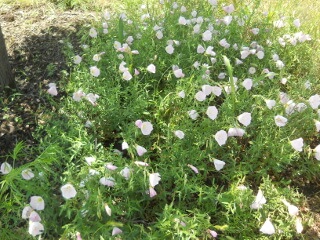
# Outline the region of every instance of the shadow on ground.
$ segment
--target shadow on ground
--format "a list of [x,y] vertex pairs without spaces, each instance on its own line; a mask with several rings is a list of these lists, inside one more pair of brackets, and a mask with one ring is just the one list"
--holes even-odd
[[[70,42],[75,48],[79,45],[79,38],[77,33],[84,23],[84,18],[79,19],[75,13],[70,14],[70,21],[62,21],[63,24],[49,22],[49,24],[39,24],[35,35],[27,31],[24,36],[23,31],[19,37],[20,28],[11,28],[13,23],[19,19],[15,20],[15,11],[9,21],[5,22],[7,18],[3,19],[5,24],[1,21],[3,28],[10,31],[5,35],[11,66],[15,76],[17,87],[9,96],[4,96],[4,93],[0,93],[3,97],[0,98],[0,162],[7,160],[10,162],[8,155],[12,152],[17,143],[23,141],[25,146],[23,150],[26,156],[22,163],[17,163],[19,165],[29,160],[33,160],[28,152],[31,147],[37,144],[33,136],[35,132],[39,117],[43,114],[44,109],[51,109],[53,105],[48,102],[50,99],[47,94],[48,84],[52,82],[58,85],[63,81],[63,72],[69,72],[66,59],[64,53],[66,46],[66,42]],[[59,90],[58,96],[53,99],[57,101],[66,94]],[[12,41],[12,38],[19,39],[16,43]],[[37,26],[36,22],[29,26]],[[68,18],[64,12],[64,19]],[[0,10],[0,21],[2,16]]]

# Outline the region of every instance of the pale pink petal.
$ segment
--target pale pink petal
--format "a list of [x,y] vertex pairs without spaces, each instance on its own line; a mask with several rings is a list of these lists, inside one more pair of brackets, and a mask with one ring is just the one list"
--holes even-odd
[[140,156],[144,155],[147,151],[145,148],[139,145],[138,146],[137,144],[136,149],[138,156]]
[[150,64],[147,68],[147,70],[151,73],[155,73],[156,71],[156,66],[154,64]]
[[111,163],[107,163],[105,167],[108,169],[113,171],[117,169],[117,168],[119,168]]
[[149,166],[149,164],[141,161],[135,161],[134,163],[139,166]]
[[186,165],[189,167],[197,174],[199,173],[198,169],[194,166],[190,164]]
[[141,121],[143,120],[138,119],[140,120],[137,120],[135,121],[135,125],[139,128],[141,128],[143,122]]
[[116,227],[114,227],[112,231],[112,236],[119,234],[121,234],[123,232],[120,228]]
[[154,189],[153,187],[149,187],[149,194],[150,198],[152,198],[157,195],[157,193]]
[[149,183],[151,187],[154,187],[159,184],[159,182],[161,179],[161,177],[159,173],[153,173],[149,175]]

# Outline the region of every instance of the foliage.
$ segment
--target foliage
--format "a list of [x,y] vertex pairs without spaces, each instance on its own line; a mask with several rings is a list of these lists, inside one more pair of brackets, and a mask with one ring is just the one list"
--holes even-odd
[[[123,5],[124,13],[104,13],[102,21],[79,33],[83,43],[81,52],[74,52],[73,46],[67,45],[65,51],[70,60],[71,71],[66,85],[50,86],[47,99],[54,98],[58,91],[65,91],[69,94],[58,103],[51,101],[57,110],[39,128],[37,134],[41,142],[38,150],[39,156],[32,162],[16,166],[1,179],[1,200],[7,203],[2,208],[8,218],[7,222],[1,223],[7,230],[9,223],[17,227],[24,223],[19,214],[28,203],[31,196],[41,196],[46,204],[45,209],[40,211],[45,238],[74,239],[78,231],[84,239],[108,239],[120,231],[122,239],[211,239],[216,231],[222,239],[269,239],[260,229],[267,218],[272,220],[275,230],[270,239],[292,239],[301,235],[295,224],[300,218],[305,224],[307,216],[300,212],[291,215],[287,206],[300,206],[304,197],[294,188],[304,181],[313,181],[319,173],[319,165],[315,153],[319,140],[319,107],[317,95],[320,85],[313,72],[308,72],[313,63],[308,57],[313,52],[312,37],[301,31],[298,20],[291,18],[280,18],[271,11],[265,14],[260,11],[260,0],[248,4],[234,3],[234,7],[213,1],[161,1],[162,3]],[[27,181],[19,175],[25,169],[31,169],[35,177]],[[17,162],[21,145],[17,145],[17,151],[8,157],[8,162]],[[77,195],[61,190],[67,183],[74,187]],[[258,190],[262,191],[265,201],[256,197]],[[285,199],[292,205],[284,204]]]

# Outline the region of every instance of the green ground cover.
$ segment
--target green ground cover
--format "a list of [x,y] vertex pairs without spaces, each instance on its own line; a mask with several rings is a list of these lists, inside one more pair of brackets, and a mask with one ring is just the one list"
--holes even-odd
[[304,238],[303,229],[309,226],[311,217],[300,209],[305,199],[299,188],[306,182],[316,181],[319,174],[320,146],[319,135],[320,127],[319,62],[315,61],[319,56],[319,27],[302,10],[297,13],[281,13],[282,6],[253,1],[226,3],[222,1],[162,1],[115,3],[114,11],[103,11],[102,20],[80,30],[81,46],[73,46],[65,41],[65,51],[71,70],[58,84],[48,84],[48,90],[44,95],[56,110],[48,113],[35,134],[40,143],[34,151],[36,157],[30,163],[20,164],[22,144],[18,144],[14,152],[1,167],[1,211],[7,220],[2,222],[1,234],[9,239],[18,231],[46,239],[109,239],[213,239],[285,239]]

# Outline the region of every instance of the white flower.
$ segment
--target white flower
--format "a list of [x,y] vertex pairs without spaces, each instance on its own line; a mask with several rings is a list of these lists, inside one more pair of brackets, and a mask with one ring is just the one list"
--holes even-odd
[[174,47],[172,45],[168,45],[167,47],[166,45],[165,51],[169,54],[173,54],[174,50]]
[[91,66],[93,67],[90,67],[90,72],[92,76],[97,77],[100,75],[100,69],[95,66]]
[[282,116],[278,115],[274,117],[275,123],[277,126],[282,127],[286,125],[288,120],[286,120],[288,119]]
[[179,139],[183,139],[185,136],[184,132],[180,130],[176,130],[174,133]]
[[203,42],[204,41],[211,41],[212,37],[212,33],[208,30],[206,30],[202,35]]
[[161,181],[161,177],[159,173],[151,173],[149,176],[149,183],[152,188],[154,188],[157,184],[158,186],[160,179]]
[[264,52],[262,51],[258,51],[256,54],[256,55],[258,58],[259,59],[263,59],[264,57]]
[[235,9],[233,4],[229,4],[231,5],[224,6],[223,9],[227,14],[231,14]]
[[252,31],[251,32],[255,35],[257,35],[259,32],[259,28],[254,28],[250,30]]
[[206,98],[206,94],[202,91],[198,91],[195,95],[196,100],[201,102],[205,100]]
[[96,161],[96,158],[94,157],[85,157],[85,159],[89,166],[93,164],[92,163]]
[[29,216],[29,221],[36,222],[40,222],[41,221],[41,217],[40,216],[36,211],[32,211]]
[[209,106],[207,109],[206,113],[209,118],[213,120],[215,120],[218,114],[218,109],[214,106]]
[[8,174],[12,169],[12,167],[9,163],[5,162],[1,164],[0,171],[2,174]]
[[105,166],[106,168],[112,171],[117,170],[115,169],[119,168],[111,163],[107,163]]
[[80,101],[82,97],[86,96],[86,95],[82,90],[78,90],[78,91],[73,93],[73,100],[77,101],[78,103]]
[[213,238],[215,238],[219,235],[218,234],[216,231],[208,229],[208,231]]
[[58,93],[57,88],[55,83],[49,83],[49,89],[47,91],[50,95],[54,96],[58,95]]
[[292,147],[297,151],[301,152],[303,149],[302,150],[303,146],[303,139],[301,138],[300,138],[290,141]]
[[179,92],[178,95],[180,98],[185,98],[185,92],[183,90]]
[[[89,174],[90,176],[99,175],[100,174],[99,171],[93,169],[89,169]],[[83,184],[82,188],[84,186]],[[84,182],[83,181],[83,183],[84,183]]]
[[242,137],[244,135],[245,131],[243,129],[239,128],[230,128],[228,131],[228,137]]
[[89,31],[89,35],[93,38],[96,38],[98,33],[97,32],[95,28],[91,28]]
[[216,170],[219,171],[224,167],[225,163],[226,162],[216,159],[214,159],[214,165]]
[[265,234],[270,235],[274,234],[275,233],[275,229],[272,223],[269,218],[267,218],[263,225],[261,227],[259,231]]
[[249,73],[252,74],[256,73],[256,69],[254,67],[250,67],[248,70]]
[[149,166],[149,164],[141,161],[135,161],[134,163],[138,166]]
[[237,189],[241,191],[244,191],[248,189],[247,187],[243,185],[239,185],[238,187],[237,185]]
[[279,28],[281,28],[285,26],[285,24],[282,20],[278,20],[273,23],[274,27]]
[[300,20],[299,19],[295,19],[293,22],[294,26],[298,28],[301,26]]
[[315,158],[319,161],[320,161],[320,144],[316,146],[314,150],[315,153],[314,154]]
[[280,102],[283,104],[287,104],[288,103],[290,99],[288,95],[289,94],[283,93],[285,92],[280,92],[279,99],[280,97]]
[[278,61],[279,59],[279,55],[278,54],[274,54],[273,53],[272,58],[274,61]]
[[229,48],[230,46],[230,45],[225,38],[219,41],[220,46],[224,47],[225,48]]
[[[250,55],[250,51],[248,50],[244,50],[240,52],[241,55],[241,59],[245,59]],[[244,62],[240,61],[242,62],[238,64],[240,64]]]
[[138,146],[137,144],[136,149],[138,156],[140,156],[144,155],[147,151],[145,148],[139,145]]
[[182,69],[175,69],[173,72],[176,78],[182,78],[186,75],[182,72]]
[[112,212],[111,208],[108,206],[109,205],[105,203],[104,208],[105,206],[105,210],[108,216],[111,216]]
[[39,222],[35,222],[29,221],[29,234],[30,234],[35,237],[36,236],[42,234],[44,230],[44,226]]
[[201,25],[199,24],[195,24],[197,25],[194,25],[193,29],[193,33],[196,34],[198,34],[200,31]]
[[141,128],[143,122],[141,122],[143,121],[139,119],[135,121],[135,125],[139,128]]
[[122,232],[122,230],[117,227],[114,227],[112,231],[112,236],[119,234],[123,233]]
[[61,190],[62,194],[62,195],[65,199],[69,199],[75,197],[77,193],[77,192],[72,184],[68,183],[64,185],[63,185],[60,190]]
[[30,170],[32,169],[26,169],[21,172],[22,177],[26,180],[29,180],[33,178],[34,177],[34,173]]
[[128,149],[129,147],[128,143],[124,141],[122,143],[122,150]]
[[162,39],[163,38],[163,34],[161,30],[160,30],[156,32],[156,36],[158,39]]
[[276,105],[276,101],[274,100],[267,100],[269,99],[265,100],[266,104],[269,109],[271,109]]
[[128,71],[124,71],[122,77],[124,80],[128,81],[132,79],[132,76],[130,72]]
[[296,218],[295,225],[297,233],[302,233],[303,229],[303,224],[302,226],[301,218]]
[[250,206],[251,209],[258,209],[262,208],[262,207],[266,202],[266,200],[264,196],[262,191],[259,189],[254,201],[253,202]]
[[208,0],[209,3],[213,6],[217,6],[217,0]]
[[319,107],[320,103],[320,95],[316,94],[312,96],[311,96],[308,101],[309,101],[310,106],[314,109],[317,109]]
[[277,60],[276,62],[276,66],[278,69],[282,69],[285,65],[281,60]]
[[197,174],[199,173],[198,169],[194,166],[190,164],[186,165],[189,167]]
[[82,58],[78,55],[77,55],[73,57],[73,60],[75,64],[80,64],[82,60]]
[[115,184],[115,179],[111,177],[105,178],[107,177],[102,177],[99,181],[101,184],[106,186],[113,187]]
[[296,105],[292,100],[291,100],[287,102],[285,106],[285,110],[287,115],[292,115],[290,114],[294,113]]
[[248,78],[247,78],[242,82],[242,86],[247,90],[250,90],[251,89],[253,84],[252,79]]
[[294,216],[298,215],[299,211],[298,207],[295,206],[291,204],[284,199],[282,199],[282,202],[287,206],[288,210],[290,216]]
[[157,193],[154,188],[150,186],[149,189],[149,191],[147,191],[147,195],[148,193],[151,199],[152,198],[157,195]]
[[212,93],[217,96],[220,96],[222,92],[222,89],[221,88],[217,86],[213,86],[212,89]]
[[178,23],[181,25],[186,25],[187,24],[187,20],[182,16],[180,16],[178,20]]
[[228,15],[229,16],[225,16],[222,20],[223,23],[228,26],[231,22],[232,20],[232,16]]
[[152,73],[155,73],[156,71],[156,66],[154,64],[150,64],[149,66],[148,64],[147,71],[148,71]]
[[30,203],[29,203],[32,208],[36,210],[43,210],[45,206],[45,204],[43,198],[39,196],[32,196],[30,199]]
[[33,208],[29,207],[31,206],[28,206],[24,207],[24,208],[22,212],[22,218],[24,219],[28,219],[32,211],[34,211]]
[[93,105],[95,106],[96,104],[96,102],[99,97],[99,95],[91,93],[90,93],[86,95],[86,99]]
[[101,54],[94,54],[93,59],[93,60],[98,62],[99,61],[101,60]]
[[226,75],[226,73],[222,72],[220,74],[219,72],[218,78],[220,79],[224,79]]
[[307,107],[308,106],[304,103],[298,103],[295,107],[298,112],[300,112],[304,111]]
[[198,45],[197,49],[197,53],[201,54],[205,52],[205,48],[201,45]]
[[247,112],[243,112],[245,113],[240,114],[237,118],[239,122],[245,126],[248,126],[251,122],[251,113]]
[[202,87],[201,87],[203,92],[204,92],[206,96],[210,95],[212,91],[212,86],[208,85],[202,85]]
[[320,121],[315,120],[316,131],[319,132],[320,132]]
[[215,139],[220,146],[224,145],[226,142],[228,137],[227,133],[223,130],[218,131],[215,135]]
[[150,135],[153,129],[153,125],[149,122],[142,122],[141,126],[140,128],[143,135]]
[[196,110],[190,110],[189,112],[188,110],[188,115],[189,115],[191,119],[196,120],[198,116],[198,114]]
[[129,180],[131,172],[131,170],[127,167],[126,167],[120,171],[120,174],[127,180]]

